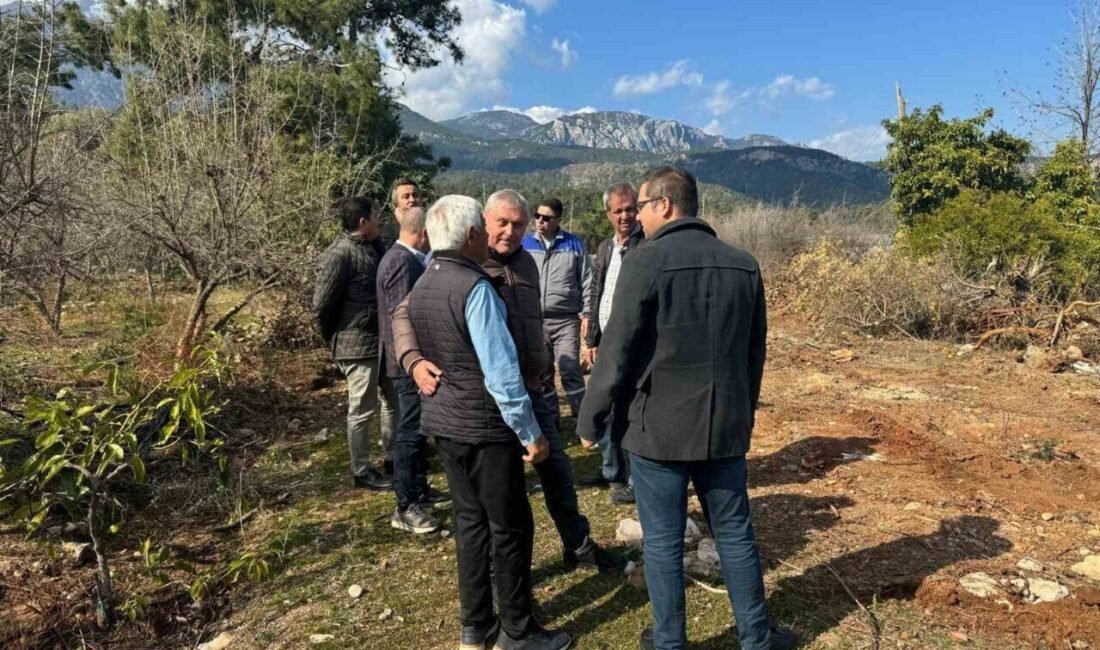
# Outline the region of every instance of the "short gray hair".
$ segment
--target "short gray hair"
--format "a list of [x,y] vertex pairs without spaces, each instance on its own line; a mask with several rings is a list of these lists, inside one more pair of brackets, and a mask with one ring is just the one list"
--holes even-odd
[[636,198],[638,193],[634,186],[628,182],[613,184],[605,190],[603,194],[603,203],[605,211],[610,209],[610,198],[613,196],[621,196],[628,193]]
[[530,214],[527,200],[517,191],[513,189],[502,189],[490,195],[486,201],[484,210],[487,212],[491,211],[498,207],[505,207],[520,210],[525,218],[529,218]]
[[473,198],[461,195],[447,195],[437,200],[427,211],[426,226],[433,250],[458,250],[465,244],[469,228],[484,230],[484,224],[481,205]]
[[426,210],[422,207],[410,207],[396,212],[395,216],[402,232],[413,234],[418,234],[425,229],[426,219]]

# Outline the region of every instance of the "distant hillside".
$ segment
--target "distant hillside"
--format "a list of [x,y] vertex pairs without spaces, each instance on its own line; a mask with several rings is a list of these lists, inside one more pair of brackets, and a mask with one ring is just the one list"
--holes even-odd
[[525,115],[509,111],[497,110],[473,113],[454,119],[441,122],[442,125],[465,134],[479,138],[492,139],[523,138],[528,131],[539,126],[536,121]]
[[889,197],[889,177],[887,173],[864,164],[854,162],[822,150],[788,146],[784,147],[757,147],[733,151],[717,151],[681,155],[676,162],[696,175],[700,181],[721,185],[737,192],[766,201],[786,204],[796,201],[804,205],[819,206],[841,203],[868,203],[884,201]]

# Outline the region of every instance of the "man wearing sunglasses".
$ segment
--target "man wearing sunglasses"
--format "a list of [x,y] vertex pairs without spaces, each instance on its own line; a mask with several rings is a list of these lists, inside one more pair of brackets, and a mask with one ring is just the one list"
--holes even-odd
[[[591,309],[591,293],[592,271],[589,256],[581,239],[561,228],[563,209],[562,202],[554,197],[540,203],[535,213],[535,234],[525,236],[523,246],[534,258],[539,270],[544,331],[553,351],[553,363],[561,380],[572,415],[576,418],[585,390],[585,384],[580,362],[580,338],[586,333]],[[554,413],[558,412],[558,397],[551,380],[547,389],[547,398]]]

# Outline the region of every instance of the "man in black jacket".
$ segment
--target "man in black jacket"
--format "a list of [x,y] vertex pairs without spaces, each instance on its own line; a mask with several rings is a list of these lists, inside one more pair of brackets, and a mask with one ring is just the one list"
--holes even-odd
[[683,556],[688,481],[694,485],[714,534],[727,590],[735,613],[740,645],[744,650],[767,650],[792,647],[795,641],[788,629],[773,629],[766,610],[762,572],[749,511],[745,455],[748,451],[764,366],[766,341],[766,312],[761,272],[753,256],[719,241],[711,227],[697,218],[698,197],[695,179],[683,170],[665,166],[646,175],[638,193],[638,217],[649,241],[625,259],[614,302],[578,420],[578,434],[587,448],[596,445],[615,402],[617,416],[627,419],[622,446],[628,451],[644,538],[645,570],[654,626],[642,634],[641,648],[680,649],[686,644]]
[[355,486],[377,491],[389,490],[393,483],[370,466],[370,419],[377,407],[378,395],[378,317],[376,291],[377,266],[383,251],[379,238],[380,232],[378,213],[368,197],[347,197],[336,203],[336,214],[344,230],[322,254],[312,302],[315,327],[329,347],[337,364],[346,377],[349,400],[347,419],[347,432],[352,474]]
[[[637,192],[631,183],[617,183],[604,191],[603,202],[608,219],[615,233],[599,244],[593,268],[592,294],[590,302],[593,312],[586,334],[586,359],[590,366],[594,364],[603,330],[609,321],[615,290],[625,256],[645,240],[637,220]],[[629,479],[629,468],[621,448],[621,431],[614,435],[614,418],[610,418],[599,445],[603,461],[600,475],[579,481],[583,485],[612,485],[611,499],[614,504],[633,504],[635,499]]]
[[394,311],[410,292],[424,271],[426,255],[430,249],[425,223],[427,213],[420,206],[395,209],[395,217],[399,227],[399,238],[383,257],[379,266],[377,284],[381,357],[381,382],[390,390],[379,393],[385,402],[388,391],[394,404],[393,463],[393,480],[397,506],[391,519],[391,527],[417,534],[432,533],[440,527],[439,521],[428,513],[427,507],[442,507],[451,504],[447,495],[430,487],[427,481],[427,440],[420,430],[421,403],[417,387],[398,362],[395,351],[391,319]]

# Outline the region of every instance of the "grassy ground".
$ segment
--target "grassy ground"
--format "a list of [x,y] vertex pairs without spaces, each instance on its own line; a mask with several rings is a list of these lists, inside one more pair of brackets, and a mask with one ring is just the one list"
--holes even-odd
[[[815,339],[799,320],[780,316],[773,320],[766,383],[750,465],[753,505],[772,613],[777,621],[794,627],[811,648],[1100,648],[1100,590],[1068,568],[1087,552],[1100,552],[1100,446],[1100,385],[1094,379],[1027,368],[1008,351],[956,356],[953,346],[935,342]],[[8,628],[29,632],[5,637],[16,647],[190,648],[223,632],[233,636],[232,648],[454,648],[458,634],[454,539],[440,535],[414,537],[390,528],[394,496],[357,491],[350,486],[343,432],[344,384],[334,377],[322,350],[281,352],[254,345],[249,333],[273,303],[260,303],[225,344],[241,376],[226,405],[224,429],[234,442],[231,490],[220,486],[208,469],[188,467],[160,474],[110,548],[120,590],[154,589],[134,552],[147,536],[175,557],[207,567],[252,551],[270,559],[270,577],[256,584],[244,579],[195,606],[182,594],[105,639],[87,636],[77,620],[91,584],[91,568],[74,568],[52,557],[47,541],[0,534],[0,639]],[[0,311],[7,338],[0,350],[0,396],[95,384],[74,370],[89,360],[127,355],[147,373],[164,367],[186,297],[172,294],[160,309],[142,309],[140,297],[111,294],[73,309],[65,336],[58,340],[42,332],[25,311]],[[646,592],[622,576],[567,570],[533,473],[528,476],[537,529],[534,568],[538,618],[546,625],[569,630],[577,648],[633,648],[649,617]],[[1056,603],[1030,604],[1018,594],[983,600],[958,589],[958,577],[976,570],[1005,580],[1023,575],[1015,563],[1025,555],[1044,563],[1043,576],[1066,586],[1073,595]],[[694,648],[736,648],[729,605],[723,595],[692,584],[687,590],[689,637]],[[580,502],[598,541],[613,547],[617,522],[636,515],[632,507],[613,506],[605,490],[581,489]],[[573,444],[568,448],[577,476],[595,474],[599,457]],[[238,526],[219,531],[219,525],[234,518],[240,496],[257,512]],[[33,637],[29,631],[53,625],[66,633]],[[437,466],[430,480],[445,490],[445,478]],[[355,583],[365,590],[357,600],[346,592]],[[572,423],[565,418],[562,429],[571,440]],[[323,427],[333,434],[327,441],[316,438]]]

